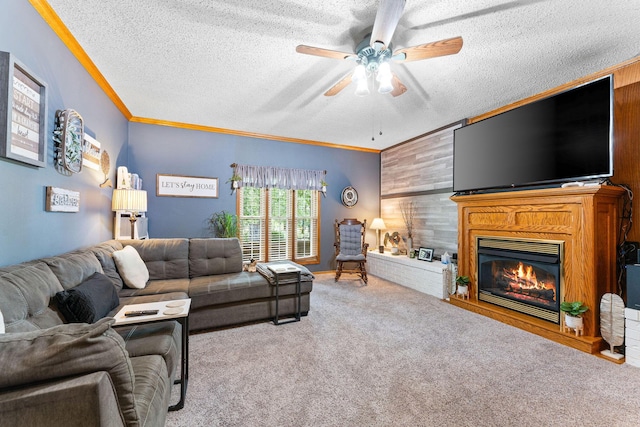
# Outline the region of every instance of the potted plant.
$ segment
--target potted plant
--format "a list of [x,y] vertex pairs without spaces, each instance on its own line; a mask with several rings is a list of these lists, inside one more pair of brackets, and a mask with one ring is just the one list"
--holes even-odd
[[325,180],[321,180],[320,185],[321,183],[321,191],[324,197],[326,197],[327,185],[328,185],[326,181]]
[[208,219],[208,226],[215,236],[219,238],[224,238],[237,237],[237,222],[236,215],[221,211],[212,214]]
[[394,232],[390,234],[388,231],[385,235],[384,244],[386,246],[388,242],[392,244],[391,253],[393,255],[397,255],[399,254],[399,250],[398,245],[401,240],[401,236],[398,232]]
[[565,313],[565,326],[572,329],[578,330],[582,330],[583,323],[582,314],[588,310],[588,307],[579,301],[573,302],[569,302],[565,301],[560,304],[560,310]]
[[238,187],[238,181],[242,181],[242,177],[238,175],[234,172],[230,178],[225,182],[227,183],[231,183],[231,191],[232,189],[231,195]]
[[470,278],[467,276],[457,276],[455,282],[456,280],[457,288],[457,294],[460,295],[467,295],[468,293],[468,287],[470,282]]

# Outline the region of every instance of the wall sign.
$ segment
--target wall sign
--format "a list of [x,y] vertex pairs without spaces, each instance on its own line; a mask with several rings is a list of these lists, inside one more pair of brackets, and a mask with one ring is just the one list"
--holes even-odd
[[80,202],[80,194],[79,192],[66,189],[48,186],[46,189],[46,201],[45,210],[49,212],[79,212]]
[[100,142],[85,133],[84,137],[82,154],[83,160],[82,162],[83,166],[97,171],[100,170],[101,160],[101,146]]
[[0,145],[0,153],[3,157],[40,167],[46,167],[46,139],[47,123],[46,84],[32,73],[9,53],[0,51],[0,134],[3,139]]
[[218,178],[197,177],[161,174],[157,174],[157,187],[156,196],[186,197],[218,198]]

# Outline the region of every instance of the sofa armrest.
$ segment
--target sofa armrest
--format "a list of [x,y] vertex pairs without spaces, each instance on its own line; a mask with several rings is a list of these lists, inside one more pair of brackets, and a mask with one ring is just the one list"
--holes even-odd
[[83,375],[100,371],[104,371],[108,373],[113,384],[118,402],[127,424],[139,424],[139,418],[136,410],[133,392],[134,388],[134,373],[123,340],[111,327],[115,319],[105,318],[93,324],[65,324],[42,330],[20,333],[0,334],[0,390],[27,386],[39,383]]
[[81,376],[0,392],[0,424],[15,426],[77,426],[122,426],[126,425],[120,410],[109,374],[105,370]]

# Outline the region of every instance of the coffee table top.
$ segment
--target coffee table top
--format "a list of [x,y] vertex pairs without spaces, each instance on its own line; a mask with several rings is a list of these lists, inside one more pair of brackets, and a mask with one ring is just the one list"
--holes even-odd
[[[144,323],[154,321],[175,319],[188,316],[190,308],[191,299],[180,299],[178,300],[173,300],[136,304],[125,305],[118,311],[114,317],[115,321],[115,326],[140,323]],[[139,311],[141,310],[158,310],[158,314],[128,317],[124,313],[131,311]]]

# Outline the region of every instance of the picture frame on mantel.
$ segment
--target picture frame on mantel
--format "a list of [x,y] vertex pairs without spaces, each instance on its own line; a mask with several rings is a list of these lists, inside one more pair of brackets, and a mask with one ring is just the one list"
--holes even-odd
[[0,52],[0,136],[2,140],[0,144],[0,156],[9,159],[37,167],[46,167],[47,151],[47,86],[45,82],[34,74],[10,53],[6,52]]
[[418,260],[432,262],[433,258],[434,249],[430,248],[428,248],[420,247],[419,251],[418,252]]

